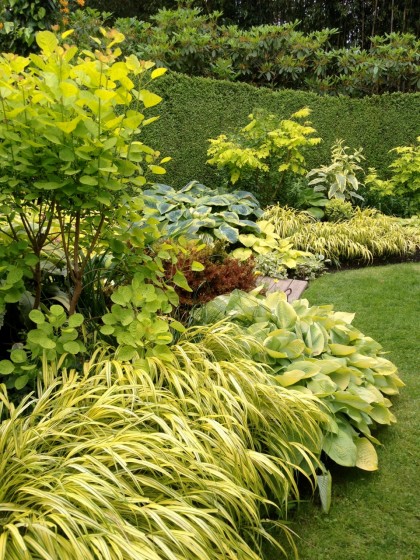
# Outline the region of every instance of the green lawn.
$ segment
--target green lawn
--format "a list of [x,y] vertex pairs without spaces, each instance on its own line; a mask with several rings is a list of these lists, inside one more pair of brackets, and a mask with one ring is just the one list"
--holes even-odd
[[[336,467],[333,471],[333,501],[329,515],[322,514],[318,504],[311,501],[302,503],[290,526],[300,535],[298,547],[301,560],[420,560],[420,408],[419,404],[420,384],[420,264],[410,263],[340,272],[326,275],[312,282],[304,296],[313,304],[334,303],[336,310],[357,312],[354,323],[361,331],[379,341],[389,353],[387,357],[399,367],[401,377],[406,384],[399,397],[393,398],[397,424],[380,430],[378,437],[383,445],[378,449],[379,470],[373,473]],[[264,560],[273,560],[279,557],[267,550]]]

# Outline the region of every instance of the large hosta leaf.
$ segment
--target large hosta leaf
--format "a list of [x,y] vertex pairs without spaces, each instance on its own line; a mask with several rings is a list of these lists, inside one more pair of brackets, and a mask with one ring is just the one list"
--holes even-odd
[[370,441],[366,438],[358,438],[356,441],[357,455],[356,462],[356,466],[361,469],[368,471],[372,471],[377,470],[378,466],[378,460],[376,451],[374,447]]
[[337,434],[326,434],[323,446],[324,452],[334,461],[339,465],[351,467],[356,465],[357,457],[357,446],[353,440],[353,436],[346,430],[340,428]]
[[336,390],[336,386],[334,382],[327,376],[322,374],[318,374],[310,379],[307,384],[308,388],[318,397],[325,397],[333,394]]
[[355,353],[357,349],[353,346],[349,346],[347,345],[330,343],[329,346],[330,350],[333,355],[341,357],[343,356],[347,356]]
[[305,339],[306,345],[311,350],[311,354],[314,356],[320,355],[326,348],[328,336],[324,328],[319,324],[314,323],[310,325],[308,330],[305,335]]
[[287,387],[295,384],[305,377],[305,372],[298,370],[290,370],[292,371],[287,371],[281,374],[274,377],[279,384],[284,387]]
[[280,328],[289,328],[293,326],[296,322],[298,317],[296,312],[294,308],[288,302],[284,300],[279,300],[275,308],[275,315],[277,319],[277,323]]
[[331,472],[326,471],[322,474],[317,476],[318,491],[320,496],[321,504],[322,508],[325,513],[328,513],[331,505],[332,480]]
[[225,223],[224,223],[219,226],[219,228],[214,230],[214,233],[217,238],[227,241],[232,244],[237,242],[239,235],[239,230]]

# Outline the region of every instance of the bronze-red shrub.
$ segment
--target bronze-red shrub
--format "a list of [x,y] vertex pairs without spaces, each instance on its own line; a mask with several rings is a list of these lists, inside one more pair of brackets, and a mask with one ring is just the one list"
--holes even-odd
[[[192,291],[190,292],[175,285],[182,307],[190,307],[207,302],[217,296],[239,289],[245,291],[249,291],[256,287],[255,264],[253,258],[243,262],[229,256],[218,245],[201,250],[192,249],[187,255],[179,255],[177,265],[167,265],[166,274],[168,281],[173,277],[177,269],[182,271]],[[191,270],[193,262],[199,262],[204,266],[204,270],[200,271]]]

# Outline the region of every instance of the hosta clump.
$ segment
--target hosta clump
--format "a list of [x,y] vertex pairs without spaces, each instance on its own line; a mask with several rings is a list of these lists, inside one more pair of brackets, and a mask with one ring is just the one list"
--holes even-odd
[[232,244],[237,242],[241,232],[246,231],[260,232],[255,222],[263,213],[258,202],[251,193],[244,191],[239,191],[228,193],[209,188],[196,181],[192,181],[178,191],[168,185],[156,184],[144,191],[146,208],[146,212],[162,222],[164,233],[172,238],[184,234],[194,237],[200,237],[210,242],[218,239]]
[[[178,191],[167,185],[157,184],[144,191],[147,215],[155,217],[162,223],[162,232],[171,238],[186,235],[193,238],[199,237],[211,245],[216,240],[224,241],[233,249],[232,256],[241,261],[246,261],[252,257],[275,255],[275,263],[271,258],[269,267],[276,277],[281,277],[287,270],[294,269],[299,265],[315,257],[311,253],[295,249],[289,240],[280,238],[268,221],[259,219],[263,213],[258,202],[252,194],[246,191],[235,191],[228,193],[210,189],[193,181]],[[259,272],[266,273],[267,267],[263,264]],[[263,263],[265,259],[259,259]]]
[[395,395],[403,384],[398,376],[396,367],[381,355],[381,346],[371,338],[366,336],[351,324],[354,314],[335,312],[332,305],[312,306],[304,299],[288,303],[284,294],[277,292],[264,298],[237,291],[230,295],[218,297],[195,314],[199,322],[211,323],[224,317],[241,325],[247,335],[252,335],[263,348],[248,346],[250,357],[256,361],[270,365],[272,375],[281,386],[317,396],[330,412],[330,421],[324,433],[323,450],[332,460],[343,466],[357,466],[362,469],[374,471],[377,467],[377,455],[372,443],[379,443],[371,431],[381,424],[390,424],[396,421],[390,410],[391,402],[387,396]]
[[[317,262],[317,257],[309,252],[296,249],[288,238],[282,239],[279,234],[275,232],[275,227],[269,220],[259,220],[257,224],[260,230],[260,234],[248,233],[243,233],[239,235],[238,244],[243,245],[233,250],[232,255],[238,259],[244,261],[255,256],[257,270],[262,274],[277,278],[284,278],[290,276],[299,276],[299,267],[304,266],[305,270],[312,268],[311,263]],[[315,263],[314,269],[324,268]]]

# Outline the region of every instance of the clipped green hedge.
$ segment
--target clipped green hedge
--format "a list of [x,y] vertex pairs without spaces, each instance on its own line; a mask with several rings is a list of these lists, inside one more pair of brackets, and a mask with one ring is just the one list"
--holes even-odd
[[380,176],[386,176],[393,157],[388,151],[394,147],[413,143],[420,132],[420,93],[410,94],[397,93],[354,99],[342,96],[338,97],[322,96],[309,92],[290,90],[274,91],[248,85],[204,78],[193,78],[170,72],[153,89],[165,98],[157,111],[162,117],[150,129],[146,128],[143,137],[145,142],[161,150],[162,154],[172,156],[173,160],[167,167],[166,183],[178,188],[195,179],[209,186],[217,186],[217,171],[205,163],[207,158],[208,139],[229,131],[234,131],[247,124],[247,117],[257,106],[287,117],[304,106],[312,108],[311,120],[323,142],[306,154],[309,168],[329,162],[331,145],[336,138],[343,138],[351,148],[363,147],[367,166],[376,167]]

